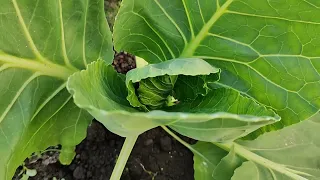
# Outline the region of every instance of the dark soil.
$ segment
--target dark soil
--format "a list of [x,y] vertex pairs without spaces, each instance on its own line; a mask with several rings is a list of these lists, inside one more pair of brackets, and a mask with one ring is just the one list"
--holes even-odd
[[[38,175],[29,179],[34,180],[50,180],[54,178],[69,180],[106,180],[110,177],[118,155],[119,155],[124,139],[108,131],[99,123],[94,120],[92,124],[88,129],[88,133],[87,137],[76,149],[77,155],[71,165],[67,166],[62,166],[57,160],[57,154],[45,155],[37,161],[27,164],[28,168],[37,170]],[[193,180],[193,156],[191,152],[174,139],[168,136],[161,128],[157,128],[140,135],[131,155],[121,179],[126,180]]]
[[112,30],[113,28],[115,18],[117,14],[118,10],[120,6],[121,0],[105,0],[105,9],[106,15],[110,29]]

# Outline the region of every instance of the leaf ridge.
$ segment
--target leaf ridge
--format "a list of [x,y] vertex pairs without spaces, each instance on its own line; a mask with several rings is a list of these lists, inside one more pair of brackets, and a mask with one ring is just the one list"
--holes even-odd
[[80,109],[79,112],[76,122],[74,126],[75,126],[74,135],[74,139],[73,139],[75,142],[77,131],[77,126],[79,122],[79,120],[81,117],[81,116],[83,109]]
[[63,55],[64,61],[66,65],[67,66],[71,69],[75,70],[79,70],[73,66],[70,61],[68,57],[66,48],[65,35],[63,19],[63,13],[61,0],[58,0],[59,13],[60,19],[59,17],[60,21],[60,26],[61,34],[62,38],[61,36],[61,42]]
[[132,11],[130,12],[137,16],[144,20],[144,21],[152,30],[161,40],[163,42],[167,49],[170,53],[172,57],[172,59],[176,58],[175,55],[170,47],[161,35],[156,31],[154,27],[151,26],[151,25],[143,16],[136,12]]
[[167,58],[161,46],[154,40],[148,36],[147,36],[143,34],[133,33],[124,37],[125,38],[129,37],[131,35],[141,36],[146,38],[153,42],[156,46],[157,45],[162,54],[165,59],[163,60],[164,59],[159,59],[159,61],[164,61],[170,59],[168,58]]
[[[273,170],[269,168],[267,169],[269,170],[271,174],[274,179],[275,180],[277,180],[277,178]],[[257,174],[260,179],[260,174],[257,166],[255,164],[256,169],[257,167],[257,171],[258,173]]]
[[189,26],[191,33],[192,38],[194,38],[195,34],[194,33],[194,29],[193,29],[191,20],[190,15],[188,10],[187,5],[185,0],[182,0],[183,5],[185,10],[186,15],[188,20]]
[[197,0],[197,2],[200,13],[203,23],[204,24],[205,24],[205,20],[203,14],[200,2],[200,0]]
[[31,123],[37,115],[47,104],[48,103],[60,92],[66,87],[66,82],[64,83],[59,87],[43,102],[35,112],[33,116],[30,121]]
[[184,41],[185,45],[188,43],[187,39],[185,35],[182,31],[181,29],[173,19],[166,11],[158,1],[159,0],[154,0],[159,7],[165,15],[176,28],[180,34]]
[[[289,90],[275,83],[266,77],[254,68],[247,63],[230,59],[226,58],[215,57],[203,56],[194,56],[193,58],[207,59],[223,61],[231,62],[240,64],[244,65],[248,67],[265,79],[267,81],[283,90],[296,94],[302,99],[306,102],[311,106],[316,109],[318,109],[318,108],[303,97],[300,95],[298,91]],[[306,82],[306,84],[309,84],[309,82]],[[287,106],[286,108],[288,108]]]
[[202,41],[207,35],[209,31],[212,27],[227,10],[227,9],[233,1],[234,0],[227,0],[221,7],[217,9],[215,13],[214,13],[209,21],[205,24],[201,30],[191,41],[184,49],[180,56],[181,57],[191,57],[194,53],[197,48]]
[[[240,130],[244,130],[248,129],[244,127],[246,127],[246,125],[237,127],[223,128],[224,127],[210,128],[212,127],[204,128],[199,128],[193,127],[187,126],[189,127],[175,124],[173,124],[180,121],[178,120],[176,121],[175,122],[170,124],[170,126],[174,127],[185,128],[183,129],[198,130],[237,130],[235,129]],[[251,124],[248,121],[247,125]]]
[[[42,124],[37,130],[29,139],[27,143],[25,145],[21,151],[22,152],[24,152],[30,143],[31,141],[35,136],[42,128],[46,123],[50,121],[53,116],[54,116],[71,100],[72,96],[71,94],[67,100],[66,100],[64,104],[62,104],[60,108],[55,111],[47,120],[42,122]],[[6,174],[8,174],[9,168],[8,169],[11,160],[14,155],[14,153],[13,155],[11,152],[10,157],[7,164],[6,165]],[[25,130],[24,128],[24,131],[21,133],[24,134]],[[19,139],[23,138],[23,136],[22,137],[21,135]],[[2,128],[1,125],[0,128]]]
[[[22,150],[23,153],[31,141],[35,136],[42,128],[45,124],[51,120],[51,118],[55,116],[64,106],[68,104],[72,98],[72,95],[70,95],[62,105],[52,114],[49,118],[42,122],[42,124],[37,130],[29,139],[27,143],[25,145]],[[24,133],[23,131],[22,135]],[[10,162],[10,159],[9,160]]]
[[320,25],[320,22],[315,22],[300,20],[289,19],[281,17],[270,16],[262,15],[251,14],[247,13],[239,12],[228,10],[224,13],[235,14],[245,16],[257,17],[261,18],[272,19],[284,20],[285,21],[294,22],[306,24],[319,25]]
[[10,68],[11,66],[7,64],[2,64],[4,65],[0,66],[0,72],[4,71],[5,70]]
[[[286,168],[285,165],[276,163],[263,157],[248,150],[246,148],[239,144],[232,142],[234,143],[224,144],[212,143],[214,144],[221,148],[229,151],[233,146],[235,149],[235,153],[244,158],[254,163],[255,165],[256,163],[258,164],[271,169],[272,170],[279,172],[293,179],[302,180],[307,180],[307,179],[297,174],[294,174],[291,170],[291,169]],[[303,174],[306,175],[313,176],[311,175],[306,173]]]
[[12,152],[13,150],[10,143],[9,142],[8,138],[4,131],[3,130],[2,126],[0,126],[0,129],[7,142],[8,146],[8,148],[9,146]]
[[86,5],[84,17],[84,23],[83,38],[82,49],[83,53],[82,51],[83,55],[83,61],[85,68],[88,65],[86,57],[85,47],[86,37],[86,31],[87,21],[87,17],[89,5],[89,0],[86,0]]
[[303,0],[303,1],[312,6],[318,9],[320,9],[320,7],[312,3],[307,0]]
[[229,38],[227,37],[212,33],[208,33],[208,35],[213,37],[217,37],[221,39],[227,40],[231,42],[232,42],[245,46],[249,48],[259,55],[261,58],[261,53],[250,45],[251,44],[248,44],[238,41],[234,39]]
[[31,17],[27,28],[29,31],[30,27],[30,26],[32,22],[35,15],[36,10],[39,4],[39,1],[41,0],[37,0],[36,5],[35,3],[35,8],[34,9]]
[[40,76],[40,74],[39,73],[35,73],[31,75],[26,81],[27,82],[24,82],[14,97],[11,101],[10,103],[3,113],[0,117],[0,124],[6,116],[7,114],[10,110],[21,94],[28,85],[36,78]]
[[51,64],[51,62],[45,59],[41,54],[37,48],[31,36],[29,31],[28,30],[21,13],[20,9],[16,0],[12,0],[13,5],[16,12],[16,14],[18,18],[19,23],[22,28],[24,34],[31,47],[32,51],[37,58],[39,60],[45,63]]
[[275,151],[288,149],[293,148],[299,146],[313,145],[313,143],[310,143],[306,144],[296,144],[285,146],[287,147],[275,148],[273,147],[268,149],[266,148],[252,148],[248,147],[247,149],[251,151]]

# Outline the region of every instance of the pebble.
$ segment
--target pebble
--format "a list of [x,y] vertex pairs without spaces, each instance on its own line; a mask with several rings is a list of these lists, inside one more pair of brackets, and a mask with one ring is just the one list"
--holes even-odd
[[73,177],[76,179],[86,179],[85,172],[86,172],[85,169],[80,166],[78,166],[73,172]]
[[167,137],[169,136],[165,136],[161,138],[160,141],[160,146],[163,151],[167,151],[168,152],[172,150],[172,142],[171,138]]
[[148,146],[153,144],[153,140],[151,139],[147,139],[144,143],[145,146]]
[[69,167],[70,170],[73,171],[75,170],[76,166],[75,164],[71,164]]

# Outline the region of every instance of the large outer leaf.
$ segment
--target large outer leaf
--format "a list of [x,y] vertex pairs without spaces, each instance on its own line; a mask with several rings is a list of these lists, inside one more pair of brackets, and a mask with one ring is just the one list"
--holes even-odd
[[119,74],[109,65],[102,61],[98,61],[89,65],[87,70],[76,73],[70,77],[67,86],[68,89],[74,96],[75,103],[80,107],[89,111],[95,118],[101,122],[111,131],[117,134],[125,137],[138,135],[149,129],[162,125],[169,125],[181,133],[200,140],[209,141],[222,142],[233,140],[242,137],[255,130],[267,124],[273,123],[280,119],[273,112],[260,106],[250,99],[243,97],[238,93],[232,90],[219,89],[206,96],[206,99],[197,99],[186,105],[177,106],[166,110],[171,112],[159,111],[141,112],[131,107],[126,99],[127,93],[126,85],[123,75]]
[[[320,128],[320,116],[318,115],[311,119],[289,127],[287,127],[279,131],[267,133],[259,137],[253,141],[238,141],[234,143],[226,144],[216,144],[219,146],[228,151],[233,152],[239,157],[243,158],[243,164],[239,167],[226,167],[225,172],[230,171],[229,175],[233,176],[231,180],[241,180],[245,179],[266,180],[315,180],[320,178],[319,161],[320,163],[320,138],[317,130]],[[217,169],[218,159],[224,160],[222,158],[225,153],[220,150],[216,150],[217,146],[209,143],[199,143],[201,144],[195,146],[195,147],[199,154],[195,156],[195,173],[199,178],[196,175],[196,179],[203,179],[200,177],[208,177]],[[203,163],[211,165],[204,168]],[[224,163],[232,164],[232,160]],[[208,152],[210,148],[214,152]],[[197,168],[200,164],[201,169]]]
[[[193,120],[177,121],[169,125],[171,128],[186,136],[195,138],[199,140],[213,142],[223,142],[233,140],[237,137],[242,137],[252,132],[268,123],[260,120],[271,120],[274,122],[280,120],[278,115],[262,106],[260,106],[251,99],[242,96],[236,91],[229,89],[220,88],[218,89],[214,89],[205,96],[199,96],[195,100],[185,103],[181,103],[166,110],[172,112],[184,112],[196,114],[212,114],[219,115],[214,118],[214,121],[201,121]],[[228,115],[232,114],[232,116]]]
[[33,152],[42,150],[52,145],[63,144],[61,159],[65,164],[72,160],[74,147],[85,137],[86,128],[92,117],[84,111],[76,107],[71,96],[65,88],[68,76],[79,69],[83,69],[86,64],[98,59],[112,60],[111,36],[105,20],[103,8],[103,1],[97,0],[69,0],[65,1],[59,0],[2,0],[0,7],[0,134],[0,179],[11,179],[18,165]]
[[193,148],[200,153],[195,153],[194,156],[194,174],[195,180],[213,180],[213,175],[212,177],[213,172],[217,167],[219,163],[222,159],[228,155],[228,152],[216,146],[214,146],[210,143],[204,142],[199,141],[197,144],[193,145]]
[[289,1],[282,0],[278,1],[260,0],[157,0],[124,0],[116,21],[114,31],[115,46],[117,50],[125,50],[143,58],[151,63],[159,62],[180,57],[189,58],[194,57],[204,59],[222,69],[220,84],[233,88],[238,91],[254,98],[263,104],[276,110],[278,114],[282,117],[282,121],[263,130],[268,131],[280,128],[306,119],[317,112],[320,107],[319,75],[320,67],[319,59],[320,55],[318,40],[319,36],[320,22],[316,17],[320,12],[318,1],[293,0]]
[[229,154],[227,155],[223,158],[221,160],[217,165],[212,174],[213,179],[219,180],[220,179],[231,179],[232,176],[235,168],[236,168],[242,165],[243,159],[235,154],[235,152],[233,148],[231,148]]

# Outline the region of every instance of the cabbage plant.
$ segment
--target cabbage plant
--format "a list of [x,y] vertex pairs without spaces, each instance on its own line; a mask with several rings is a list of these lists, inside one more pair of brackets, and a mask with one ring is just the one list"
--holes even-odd
[[[10,179],[19,165],[30,154],[56,144],[62,144],[60,162],[68,165],[75,155],[74,148],[85,136],[87,127],[94,117],[108,129],[126,139],[111,177],[112,180],[119,179],[138,136],[147,130],[160,126],[194,153],[195,180],[219,179],[294,179],[299,180],[320,178],[319,162],[320,150],[317,132],[320,118],[308,119],[319,111],[320,105],[320,80],[319,24],[316,15],[320,13],[318,1],[294,0],[289,1],[251,0],[123,0],[115,23],[112,37],[104,16],[102,0],[65,1],[59,0],[2,0],[0,11],[0,99],[0,179]],[[143,65],[124,74],[117,73],[111,63],[114,55],[113,46],[118,51],[125,51],[134,54]],[[178,137],[176,133],[198,140],[198,144],[190,145]]]

